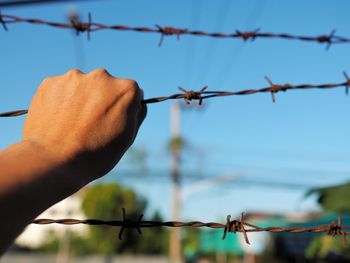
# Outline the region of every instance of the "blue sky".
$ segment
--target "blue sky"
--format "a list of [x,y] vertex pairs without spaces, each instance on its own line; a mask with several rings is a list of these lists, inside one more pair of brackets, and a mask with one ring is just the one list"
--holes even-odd
[[[344,88],[330,90],[293,91],[276,94],[276,103],[272,104],[270,94],[261,94],[220,98],[205,101],[203,109],[182,110],[181,115],[181,133],[190,147],[184,153],[182,171],[186,187],[191,187],[185,176],[196,175],[206,177],[234,173],[240,174],[240,180],[194,193],[187,198],[182,213],[184,219],[198,219],[207,220],[223,218],[229,213],[236,214],[242,211],[299,212],[317,208],[313,198],[301,201],[307,187],[297,188],[244,183],[244,180],[301,184],[319,186],[348,181],[350,174],[349,152],[349,97],[345,96]],[[143,90],[146,98],[176,93],[178,85],[195,91],[208,84],[210,90],[238,90],[268,86],[263,76],[267,75],[276,83],[323,83],[344,81],[342,72],[349,69],[350,44],[334,45],[326,52],[325,46],[315,43],[270,39],[258,39],[254,42],[246,42],[236,39],[215,39],[204,37],[182,36],[179,41],[173,36],[165,37],[162,47],[158,47],[159,35],[130,32],[104,31],[92,33],[89,43],[84,34],[78,37],[72,31],[35,25],[12,24],[7,33],[0,29],[0,111],[5,111],[27,108],[34,93],[44,77],[62,74],[68,70],[77,67],[86,72],[102,66],[115,76],[136,79]],[[164,1],[106,0],[3,9],[1,13],[55,21],[66,21],[68,10],[77,9],[85,19],[88,12],[92,13],[93,21],[109,24],[151,27],[155,24],[208,31],[230,32],[260,28],[262,32],[287,33],[305,35],[316,35],[327,34],[336,28],[338,35],[350,36],[348,13],[350,2],[343,0],[280,1],[274,0],[230,1],[226,0],[214,1],[195,0]],[[133,187],[150,201],[150,210],[160,209],[164,217],[169,218],[170,204],[169,179],[170,158],[165,149],[170,137],[170,109],[172,102],[148,105],[148,115],[135,142],[135,148],[145,147],[148,153],[147,167],[152,180],[129,175],[137,170],[127,157],[104,180],[120,182]],[[24,117],[0,119],[0,149],[20,140]]]

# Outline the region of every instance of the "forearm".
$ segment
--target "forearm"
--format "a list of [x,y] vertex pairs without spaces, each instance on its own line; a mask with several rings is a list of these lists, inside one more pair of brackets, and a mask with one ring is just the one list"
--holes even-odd
[[88,74],[84,74],[77,70],[72,70],[61,76],[46,78],[41,84],[32,100],[25,123],[23,133],[23,142],[14,145],[0,153],[0,255],[24,228],[28,224],[43,211],[55,203],[70,195],[88,183],[104,175],[114,167],[132,143],[147,112],[146,106],[142,103],[143,95],[136,82],[131,80],[114,78],[105,69],[97,69]]
[[84,184],[74,181],[76,177],[72,175],[67,163],[55,157],[53,153],[39,145],[29,142],[24,142],[13,145],[0,153],[0,209],[1,213],[0,220],[0,256],[23,229],[37,216],[47,208],[78,190]]

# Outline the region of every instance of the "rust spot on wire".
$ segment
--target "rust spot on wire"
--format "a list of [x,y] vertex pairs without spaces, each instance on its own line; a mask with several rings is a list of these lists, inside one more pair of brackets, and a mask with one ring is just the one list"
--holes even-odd
[[328,227],[328,231],[327,234],[333,236],[341,235],[342,237],[344,247],[347,248],[348,246],[346,235],[346,233],[343,229],[342,222],[342,218],[340,214],[338,217],[338,223],[337,223],[334,221],[331,222]]
[[200,91],[196,92],[192,90],[186,91],[188,90],[183,89],[182,87],[178,87],[180,91],[181,90],[184,93],[183,96],[184,99],[187,104],[191,104],[189,103],[193,100],[199,100],[199,105],[202,105],[202,95],[207,88],[207,86],[206,86],[202,88],[201,89]]
[[154,25],[158,28],[158,31],[161,35],[160,40],[158,46],[161,46],[163,42],[164,38],[164,36],[176,35],[177,40],[181,39],[180,38],[180,35],[187,33],[189,31],[186,29],[180,29],[172,27],[162,27],[158,25]]
[[237,37],[241,37],[243,40],[245,42],[250,39],[253,41],[256,39],[257,35],[257,34],[260,30],[259,28],[253,31],[250,31],[242,32],[238,30],[236,30],[236,33]]
[[81,33],[86,32],[87,36],[87,39],[90,40],[90,36],[92,21],[92,17],[90,11],[88,14],[88,22],[86,23],[82,22],[78,16],[74,15],[73,14],[70,18],[70,21],[73,27],[76,31],[77,36],[78,35]]
[[244,218],[243,213],[241,213],[240,218],[240,220],[231,220],[231,215],[228,215],[227,217],[227,221],[224,230],[222,238],[224,240],[226,237],[227,232],[234,233],[238,232],[242,232],[246,243],[249,244],[250,244],[246,230],[244,224]]
[[265,76],[264,78],[267,80],[270,85],[270,88],[269,89],[271,93],[273,103],[275,103],[275,93],[279,92],[280,91],[284,91],[284,92],[292,85],[287,84],[283,85],[279,85],[275,84],[271,81],[269,77]]

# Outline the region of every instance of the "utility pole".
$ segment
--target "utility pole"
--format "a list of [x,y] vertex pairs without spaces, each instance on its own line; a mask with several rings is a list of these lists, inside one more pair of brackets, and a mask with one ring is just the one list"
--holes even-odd
[[69,231],[70,230],[65,229],[60,238],[59,244],[59,248],[57,253],[56,262],[57,263],[68,263],[70,260],[70,243],[71,235]]
[[[178,103],[174,103],[171,108],[171,137],[170,148],[172,156],[172,165],[171,169],[172,185],[172,220],[177,221],[180,219],[180,212],[181,206],[180,199],[181,201],[180,176],[180,157],[182,144],[180,136],[180,112],[181,108]],[[174,263],[182,262],[181,244],[179,228],[171,228],[169,249],[171,262]]]

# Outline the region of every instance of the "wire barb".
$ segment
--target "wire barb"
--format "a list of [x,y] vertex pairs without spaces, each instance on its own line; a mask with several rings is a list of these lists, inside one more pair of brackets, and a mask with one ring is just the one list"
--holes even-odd
[[156,24],[155,26],[158,28],[158,31],[161,35],[160,40],[158,44],[159,48],[162,44],[164,39],[164,36],[176,35],[177,40],[181,39],[180,38],[180,35],[187,33],[189,31],[186,29],[180,29],[172,27],[161,27],[161,26]]
[[178,87],[178,89],[182,91],[184,93],[183,96],[184,99],[187,104],[191,104],[189,103],[193,100],[199,100],[199,105],[202,105],[202,99],[203,101],[202,94],[204,93],[208,86],[204,86],[206,87],[201,88],[201,90],[197,92],[196,92],[192,90],[186,91],[188,90],[183,89],[182,87]]
[[264,78],[267,80],[270,85],[270,88],[269,89],[271,93],[273,103],[275,103],[275,93],[277,93],[279,91],[284,91],[284,92],[292,85],[287,84],[283,85],[279,85],[275,84],[271,81],[269,77],[265,76]]
[[237,37],[241,37],[244,42],[245,42],[250,39],[252,40],[250,41],[254,41],[256,39],[257,35],[257,34],[260,30],[260,28],[258,28],[253,31],[247,31],[243,32],[238,30],[236,30],[236,35]]
[[240,220],[231,220],[231,215],[228,215],[227,217],[227,221],[224,230],[222,238],[223,241],[226,237],[227,232],[234,233],[238,232],[242,232],[246,243],[250,245],[250,244],[246,230],[244,224],[244,217],[243,213],[241,213],[240,218]]
[[86,32],[87,36],[87,40],[90,40],[90,36],[92,21],[92,16],[90,12],[88,14],[88,22],[86,23],[82,22],[78,16],[76,15],[74,15],[70,16],[70,21],[73,27],[76,31],[76,33],[77,37],[80,33]]
[[334,42],[335,34],[336,30],[334,28],[329,35],[323,35],[319,36],[317,41],[321,43],[327,43],[326,48],[327,52],[328,51],[330,47]]
[[122,236],[125,228],[126,229],[127,228],[136,229],[139,234],[142,234],[140,227],[140,223],[143,217],[143,214],[140,215],[137,221],[134,221],[128,218],[126,218],[125,209],[126,208],[122,208],[122,219],[123,219],[120,231],[119,232],[119,236],[118,234],[119,240],[122,240]]
[[348,246],[346,235],[346,233],[343,229],[342,220],[342,218],[340,214],[338,217],[338,223],[337,223],[334,221],[333,221],[329,224],[327,234],[333,236],[341,235],[342,236],[344,248],[347,248]]
[[0,11],[0,24],[2,24],[3,29],[6,31],[8,31],[8,29],[2,15],[1,10]]

